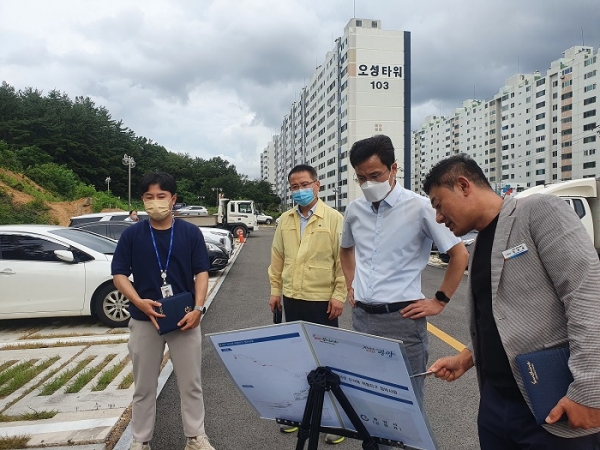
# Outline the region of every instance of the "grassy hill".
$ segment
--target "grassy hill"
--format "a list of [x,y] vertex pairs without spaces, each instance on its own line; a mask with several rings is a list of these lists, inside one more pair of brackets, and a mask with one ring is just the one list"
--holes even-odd
[[[93,198],[86,197],[71,201],[61,201],[57,195],[43,188],[24,175],[0,168],[0,224],[24,224],[28,223],[49,224],[68,225],[70,217],[93,212]],[[102,210],[123,210],[119,208],[105,208]]]

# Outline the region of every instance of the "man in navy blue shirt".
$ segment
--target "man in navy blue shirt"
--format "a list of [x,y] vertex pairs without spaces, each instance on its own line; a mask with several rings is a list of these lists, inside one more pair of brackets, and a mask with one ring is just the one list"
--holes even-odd
[[[209,260],[203,236],[198,227],[184,221],[173,219],[172,209],[177,199],[175,179],[168,173],[158,172],[147,174],[141,181],[142,199],[150,220],[140,222],[126,229],[121,236],[112,261],[112,273],[115,286],[129,299],[131,319],[129,323],[130,335],[128,346],[132,361],[135,386],[132,407],[132,427],[133,441],[130,450],[150,450],[149,442],[152,436],[156,417],[156,393],[165,344],[168,345],[180,392],[184,433],[187,438],[185,450],[214,450],[205,434],[204,421],[205,415],[201,382],[201,340],[200,319],[205,310],[204,304],[207,297]],[[156,311],[162,298],[187,291],[193,294],[195,307],[178,322],[179,329],[163,335],[158,334],[157,318],[165,317]],[[134,283],[128,278],[133,275]]]

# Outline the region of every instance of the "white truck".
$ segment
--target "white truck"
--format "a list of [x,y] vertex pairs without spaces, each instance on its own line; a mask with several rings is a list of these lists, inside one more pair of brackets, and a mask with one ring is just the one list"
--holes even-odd
[[515,198],[525,197],[534,194],[547,194],[559,196],[565,200],[573,209],[576,212],[594,243],[596,249],[600,255],[600,199],[598,196],[600,189],[600,178],[584,178],[543,185],[536,186],[516,194]]
[[175,216],[180,220],[184,220],[202,227],[214,227],[229,230],[235,238],[240,230],[245,239],[250,232],[258,229],[258,226],[255,211],[254,202],[251,200],[230,200],[222,197],[219,201],[218,211],[216,215],[200,216]]

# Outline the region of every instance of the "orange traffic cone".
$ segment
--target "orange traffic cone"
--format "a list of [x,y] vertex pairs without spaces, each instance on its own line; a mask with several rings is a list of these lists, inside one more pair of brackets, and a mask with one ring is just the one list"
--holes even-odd
[[243,243],[245,242],[243,230],[242,229],[238,229],[237,233],[239,241],[239,243]]

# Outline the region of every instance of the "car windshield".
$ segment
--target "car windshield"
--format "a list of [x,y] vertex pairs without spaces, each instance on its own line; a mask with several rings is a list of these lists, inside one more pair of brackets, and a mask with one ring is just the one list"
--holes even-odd
[[116,242],[108,238],[82,230],[73,228],[66,228],[62,229],[58,229],[50,231],[51,233],[78,243],[102,254],[114,254],[116,247]]

